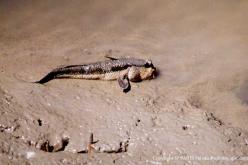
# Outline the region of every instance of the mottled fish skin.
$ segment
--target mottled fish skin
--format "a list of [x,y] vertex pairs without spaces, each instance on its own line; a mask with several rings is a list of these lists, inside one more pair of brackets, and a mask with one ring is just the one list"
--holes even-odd
[[35,82],[43,84],[53,79],[60,78],[72,78],[91,79],[114,80],[116,80],[121,75],[127,74],[130,67],[132,67],[143,68],[143,72],[145,68],[151,68],[155,70],[157,70],[156,69],[151,62],[151,61],[147,60],[131,58],[122,58],[118,59],[115,59],[109,60],[93,63],[81,65],[73,65],[57,68],[53,70],[49,73],[43,78],[39,81]]
[[61,68],[59,68],[52,71],[54,71],[59,73],[61,72],[68,73],[73,72],[71,73],[90,74],[95,74],[93,73],[99,74],[106,73],[110,72],[123,70],[129,68],[127,67],[134,66],[141,67],[146,65],[147,61],[143,60],[144,59],[126,58],[121,58],[123,59],[111,60],[103,61],[99,62],[81,65],[72,65]]

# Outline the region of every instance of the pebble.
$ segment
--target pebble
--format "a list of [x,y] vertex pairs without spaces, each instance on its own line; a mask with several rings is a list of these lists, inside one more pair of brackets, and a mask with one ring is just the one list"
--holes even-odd
[[26,158],[29,159],[35,156],[36,153],[32,151],[28,151],[27,153],[26,151]]

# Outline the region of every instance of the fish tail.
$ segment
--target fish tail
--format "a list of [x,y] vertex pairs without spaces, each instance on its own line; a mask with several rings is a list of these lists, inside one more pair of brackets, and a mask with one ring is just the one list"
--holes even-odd
[[38,81],[34,82],[35,83],[43,84],[48,82],[49,81],[54,79],[55,77],[56,79],[56,73],[55,72],[51,72],[49,73],[44,77]]

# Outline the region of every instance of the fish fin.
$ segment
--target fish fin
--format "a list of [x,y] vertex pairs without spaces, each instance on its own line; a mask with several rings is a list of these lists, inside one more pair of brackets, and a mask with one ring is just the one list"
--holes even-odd
[[106,58],[107,58],[111,60],[118,60],[118,58],[108,56],[107,54],[105,57]]
[[42,84],[46,83],[51,80],[55,78],[55,76],[54,72],[51,72],[49,73],[44,77],[40,80],[33,83],[37,83]]
[[124,93],[125,93],[129,91],[130,91],[131,87],[130,82],[127,76],[128,75],[123,75],[124,76],[120,76],[118,79],[119,86],[120,86]]

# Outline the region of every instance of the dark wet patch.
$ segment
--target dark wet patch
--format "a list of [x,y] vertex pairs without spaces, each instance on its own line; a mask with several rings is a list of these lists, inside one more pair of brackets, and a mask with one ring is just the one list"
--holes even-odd
[[247,83],[243,85],[238,89],[238,91],[236,93],[237,97],[244,103],[248,105],[248,83]]
[[62,141],[62,147],[55,152],[61,151],[64,151],[66,146],[69,144],[69,138],[63,138]]
[[38,119],[37,121],[39,126],[43,126],[41,125],[43,124],[41,119]]
[[137,119],[135,123],[135,126],[138,126],[141,121],[140,119]]
[[49,144],[49,141],[45,141],[41,146],[40,150],[41,149],[43,151],[48,152],[52,152],[54,148],[54,147]]
[[219,125],[221,126],[224,125],[223,121],[216,117],[216,115],[215,117],[213,113],[206,113],[207,121],[213,121]]
[[97,153],[103,153],[114,154],[126,152],[128,151],[129,141],[130,141],[130,137],[125,140],[120,142],[118,147],[113,149],[106,148],[103,146],[99,146],[97,147],[93,145],[98,142],[100,141],[98,140],[94,140],[93,137],[93,133],[91,133],[89,141],[87,148],[83,149],[83,150],[76,152],[82,154],[87,154],[85,153],[91,154],[92,152]]
[[182,126],[182,127],[183,130],[187,130],[188,128],[188,126]]
[[119,144],[119,148],[115,150],[107,150],[103,152],[107,153],[118,153],[127,152],[129,144],[129,140],[128,140],[124,142],[120,142]]
[[47,140],[41,144],[40,150],[47,152],[55,152],[64,151],[66,147],[69,143],[69,138],[62,138],[61,142],[54,145],[51,145],[49,141]]
[[201,108],[202,106],[202,101],[198,95],[193,95],[188,98],[188,103],[189,101],[190,105],[196,108]]

